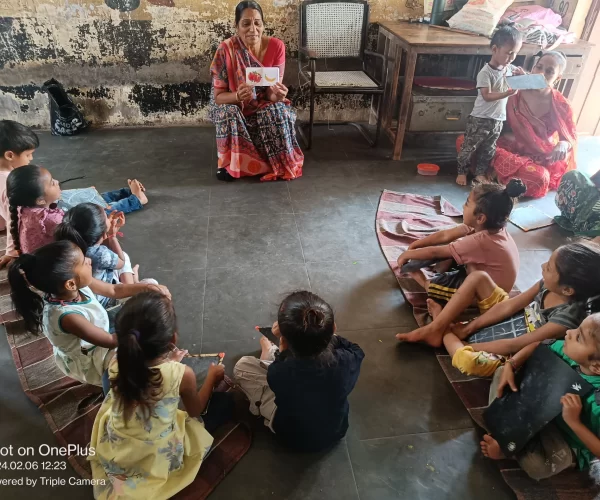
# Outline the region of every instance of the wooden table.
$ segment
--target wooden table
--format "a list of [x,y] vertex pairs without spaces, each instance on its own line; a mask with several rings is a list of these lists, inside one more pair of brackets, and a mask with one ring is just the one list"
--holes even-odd
[[[388,58],[388,72],[382,106],[378,107],[384,114],[382,118],[384,130],[388,133],[393,143],[393,160],[401,159],[404,137],[408,126],[411,95],[418,55],[428,54],[469,55],[491,55],[490,40],[482,36],[458,33],[451,30],[422,24],[403,22],[381,22],[377,50]],[[578,77],[592,46],[589,42],[579,41],[577,43],[560,45],[559,49],[567,56],[568,63],[561,90],[567,97],[574,92],[578,82]],[[519,54],[525,56],[525,69],[531,69],[540,50],[538,45],[524,44]],[[394,104],[399,92],[401,63],[405,59],[404,83],[400,96],[400,108],[396,127],[393,127]]]

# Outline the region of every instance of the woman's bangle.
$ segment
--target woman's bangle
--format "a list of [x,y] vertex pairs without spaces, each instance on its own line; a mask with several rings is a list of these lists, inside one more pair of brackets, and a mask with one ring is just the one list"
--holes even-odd
[[509,358],[507,361],[507,362],[512,368],[514,372],[516,372],[518,368],[515,363],[513,358]]
[[242,102],[240,98],[239,97],[239,91],[240,90],[236,91],[235,95],[236,97],[236,101],[239,102],[237,103]]

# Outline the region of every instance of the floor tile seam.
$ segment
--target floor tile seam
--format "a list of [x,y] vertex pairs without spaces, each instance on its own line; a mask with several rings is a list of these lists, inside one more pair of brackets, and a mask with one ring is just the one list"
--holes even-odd
[[[206,231],[206,240],[205,263],[205,272],[203,292],[202,315],[202,333],[200,341],[200,353],[202,350],[204,339],[205,304],[206,300],[206,292],[208,276],[208,261],[209,243],[209,239],[210,217],[208,217]],[[208,198],[208,209],[210,209],[211,197],[211,193],[212,189],[209,189]]]
[[290,216],[295,216],[294,212],[279,212],[276,214],[272,214],[267,212],[259,213],[252,213],[242,212],[244,213],[232,214],[210,214],[205,217],[238,217],[252,216],[254,217],[259,216],[263,217],[268,215],[270,219],[283,215]]
[[373,262],[373,258],[369,259],[363,258],[354,259],[350,258],[348,259],[344,259],[322,260],[307,260],[306,263],[309,264],[333,263],[352,263],[350,264],[359,263],[368,263]]
[[347,440],[345,438],[344,443],[344,444],[348,461],[350,468],[354,484],[356,493],[358,500],[360,500],[360,495],[357,482],[354,470],[354,468],[350,454]]
[[[294,223],[296,228],[298,241],[300,246],[304,268],[308,283],[309,287],[309,291],[312,291],[312,286],[309,273],[307,268],[305,255],[301,237],[298,224],[295,213],[294,214]],[[290,191],[289,184],[290,183],[286,183],[286,186],[288,194],[288,198],[293,212],[295,212],[294,209]]]
[[418,436],[430,434],[438,434],[451,432],[455,432],[475,430],[477,427],[474,425],[470,427],[464,427],[444,429],[443,430],[427,431],[412,433],[399,434],[395,435],[379,437],[374,438],[358,439],[358,442],[362,443],[366,443],[375,441],[379,441],[390,440],[399,438],[403,437]]

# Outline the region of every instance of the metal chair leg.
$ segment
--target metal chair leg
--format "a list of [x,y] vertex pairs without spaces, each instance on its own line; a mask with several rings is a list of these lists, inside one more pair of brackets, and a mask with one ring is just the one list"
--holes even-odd
[[311,89],[310,102],[309,122],[308,141],[308,145],[307,149],[311,149],[312,145],[313,136],[314,116],[315,94]]
[[380,132],[381,128],[383,111],[381,107],[383,104],[383,95],[379,95],[380,104],[377,119],[377,123],[374,141],[373,142],[372,147],[377,147],[380,136]]

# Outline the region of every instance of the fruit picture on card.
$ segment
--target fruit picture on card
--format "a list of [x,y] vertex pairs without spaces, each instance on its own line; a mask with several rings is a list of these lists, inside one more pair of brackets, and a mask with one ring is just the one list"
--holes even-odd
[[251,67],[246,69],[246,84],[254,86],[274,86],[279,80],[279,67]]

